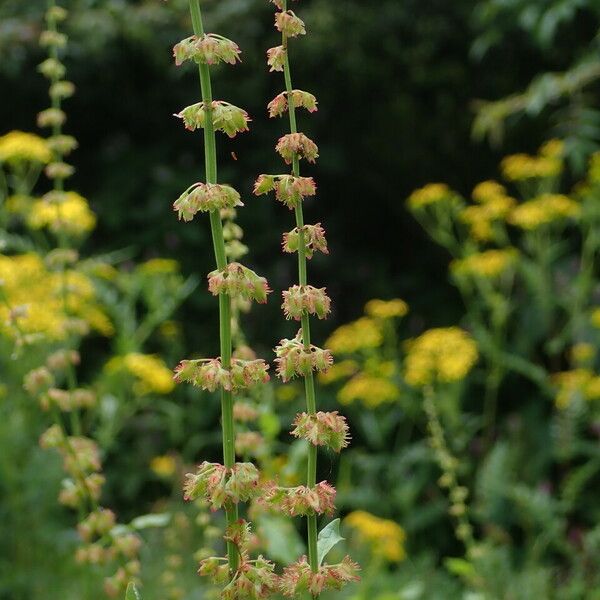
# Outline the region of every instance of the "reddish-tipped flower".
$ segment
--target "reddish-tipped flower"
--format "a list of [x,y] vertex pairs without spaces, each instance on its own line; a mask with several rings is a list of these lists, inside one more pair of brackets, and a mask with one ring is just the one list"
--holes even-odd
[[292,597],[308,592],[315,597],[327,589],[340,590],[346,583],[359,580],[358,572],[361,568],[347,556],[338,564],[320,566],[317,572],[312,571],[305,555],[299,561],[285,568],[280,580],[280,590],[284,595]]
[[294,424],[294,428],[291,432],[293,436],[305,439],[310,443],[316,446],[327,446],[336,452],[340,452],[342,448],[347,447],[350,439],[349,430],[345,417],[341,416],[337,411],[329,412],[324,412],[320,411],[315,414],[309,414],[304,412],[297,415]]
[[173,53],[177,67],[185,61],[192,60],[199,64],[207,64],[211,65],[220,62],[225,62],[233,65],[239,60],[240,50],[236,43],[219,35],[209,33],[198,37],[194,35],[183,40],[175,45],[173,49]]
[[277,71],[283,71],[285,62],[286,51],[283,46],[277,46],[267,50],[267,63],[270,68],[270,72]]
[[179,219],[182,219],[187,222],[193,219],[197,212],[208,212],[216,210],[228,209],[243,205],[240,198],[240,194],[236,190],[230,186],[222,184],[217,184],[203,183],[199,182],[192,185],[174,202],[173,208],[178,214]]
[[289,10],[287,11],[275,13],[275,28],[279,31],[286,37],[294,37],[306,34],[305,26],[303,21],[295,15],[294,11]]
[[297,252],[300,245],[300,237],[299,232],[302,231],[303,235],[302,237],[305,250],[305,255],[307,259],[311,259],[315,251],[319,251],[325,254],[328,254],[327,242],[325,236],[325,231],[319,222],[315,225],[304,225],[300,230],[296,227],[290,232],[284,233],[283,238],[282,247],[284,252],[289,253]]
[[212,120],[214,129],[222,132],[233,138],[239,132],[248,131],[248,124],[251,120],[246,111],[229,103],[222,101],[213,101],[211,104],[211,110],[207,111],[203,101],[186,107],[174,116],[182,119],[186,128],[191,131],[205,126],[207,112],[211,113]]
[[212,392],[219,388],[234,392],[267,382],[269,379],[268,370],[270,366],[260,359],[249,361],[238,359],[232,359],[230,369],[225,369],[222,365],[220,357],[209,359],[184,360],[176,367],[174,378],[177,383],[186,382]]
[[254,497],[258,492],[259,472],[252,463],[237,463],[230,469],[220,464],[203,461],[195,474],[191,473],[186,474],[186,480],[184,484],[184,499],[191,500],[202,497],[209,502],[213,511],[218,509],[228,502],[237,503],[241,501],[246,501]]
[[300,320],[303,314],[308,313],[316,316],[320,319],[324,319],[329,314],[331,302],[326,293],[325,288],[318,288],[308,285],[304,286],[294,285],[287,290],[282,292],[283,300],[282,308],[287,319],[291,319]]
[[312,488],[304,486],[300,486],[289,488],[274,486],[266,490],[264,497],[266,504],[290,516],[304,516],[316,514],[330,514],[334,512],[335,508],[334,504],[336,492],[334,488],[326,482],[322,481]]
[[318,146],[303,133],[290,133],[281,137],[278,142],[275,149],[282,157],[287,164],[291,164],[294,157],[303,158],[312,163],[318,158]]
[[323,372],[327,371],[333,362],[333,357],[330,351],[326,349],[322,349],[312,345],[306,349],[302,341],[302,330],[300,330],[294,339],[282,339],[275,349],[277,370],[278,375],[284,383],[296,376],[307,376],[313,371]]
[[270,118],[283,115],[282,114],[287,111],[290,103],[296,108],[302,107],[311,112],[317,111],[317,102],[314,95],[304,91],[297,89],[291,91],[291,101],[287,102],[289,96],[287,92],[283,92],[276,96],[267,106]]
[[209,290],[213,295],[217,295],[221,293],[225,293],[231,296],[240,297],[247,300],[254,300],[261,304],[267,302],[267,296],[270,291],[267,280],[263,277],[258,276],[255,272],[239,263],[232,262],[228,264],[225,269],[212,271],[208,276]]
[[314,196],[316,193],[316,185],[312,177],[296,177],[288,174],[274,175],[261,174],[256,180],[253,191],[255,195],[261,195],[274,190],[276,199],[281,202],[290,209],[294,209],[306,196]]

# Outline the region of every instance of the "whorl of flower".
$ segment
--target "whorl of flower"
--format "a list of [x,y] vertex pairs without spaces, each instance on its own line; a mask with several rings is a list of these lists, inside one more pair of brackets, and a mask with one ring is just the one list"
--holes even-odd
[[306,34],[305,25],[303,21],[298,17],[297,17],[293,11],[287,10],[288,11],[278,12],[275,15],[275,28],[279,31],[286,37],[295,37]]
[[316,316],[320,319],[326,318],[330,311],[331,300],[326,293],[326,288],[316,288],[310,285],[303,286],[299,285],[295,285],[282,292],[283,299],[282,308],[287,319],[291,319],[300,320],[303,314],[311,314]]
[[235,451],[238,456],[257,456],[261,454],[264,449],[264,437],[256,431],[246,431],[237,433],[235,440]]
[[[319,251],[325,254],[328,254],[327,242],[325,236],[325,229],[318,223],[314,225],[304,225],[301,229],[303,233],[303,239],[305,251],[305,255],[307,259],[312,259],[314,252]],[[282,247],[284,252],[289,253],[297,252],[299,248],[300,242],[299,228],[295,227],[292,231],[283,234],[283,238]]]
[[326,446],[337,452],[349,445],[350,438],[348,426],[345,417],[341,416],[337,411],[329,412],[320,411],[314,414],[309,414],[304,412],[297,415],[293,424],[295,428],[290,432],[293,436],[305,439],[310,443],[316,446]]
[[59,134],[59,135],[49,137],[46,141],[48,146],[51,151],[58,153],[63,156],[67,155],[77,148],[78,144],[77,140],[73,137],[68,135]]
[[[316,97],[312,94],[295,88],[291,93],[291,97],[292,103],[295,108],[303,107],[309,112],[313,112],[318,111]],[[288,110],[288,93],[284,91],[276,96],[267,106],[270,118],[280,116]]]
[[270,68],[270,72],[277,71],[283,71],[284,67],[286,52],[285,48],[282,46],[277,46],[267,50],[267,63]]
[[518,258],[518,251],[514,248],[506,248],[504,249],[492,249],[470,255],[462,259],[455,259],[450,266],[451,272],[458,277],[469,277],[491,279],[498,278],[513,268]]
[[101,508],[91,513],[82,521],[76,526],[81,537],[84,542],[90,542],[96,537],[102,537],[112,529],[116,523],[115,513],[108,509]]
[[52,386],[53,386],[55,381],[54,377],[48,368],[43,366],[30,371],[24,376],[23,387],[30,395],[35,396],[46,391]]
[[48,164],[44,170],[46,176],[50,179],[57,179],[62,180],[66,179],[70,177],[74,174],[75,170],[73,166],[61,161],[57,161]]
[[49,388],[46,393],[41,395],[39,398],[42,409],[47,410],[52,406],[56,406],[62,411],[67,412],[78,409],[94,407],[96,400],[96,395],[90,390],[83,388],[79,388],[71,390],[64,390],[57,388]]
[[0,137],[0,162],[6,162],[15,163],[23,161],[28,161],[40,163],[47,163],[51,160],[52,156],[46,140],[34,134],[24,132],[16,130],[8,133]]
[[45,127],[49,127],[60,126],[64,124],[66,120],[66,114],[61,109],[55,108],[49,108],[38,113],[37,118],[37,125],[41,128]]
[[287,164],[292,164],[294,157],[303,158],[313,164],[318,156],[318,146],[303,133],[290,133],[281,137],[276,145],[275,149]]
[[209,502],[212,510],[217,510],[227,503],[237,503],[241,501],[246,501],[256,496],[260,491],[258,486],[259,472],[252,463],[237,463],[230,469],[218,463],[212,463],[205,461],[199,465],[196,473],[187,473],[184,485],[184,500],[194,500],[198,498],[203,498]]
[[395,299],[387,300],[373,299],[367,302],[365,306],[365,313],[369,316],[375,318],[382,319],[399,318],[405,316],[409,310],[407,303],[401,299],[397,298]]
[[255,272],[239,263],[231,262],[222,270],[214,270],[208,274],[208,287],[210,292],[215,296],[221,293],[225,293],[233,297],[240,297],[246,300],[253,300],[259,303],[266,303],[268,294],[271,290],[269,289],[267,280],[263,277],[259,276]]
[[67,443],[70,445],[72,452],[62,452],[65,472],[73,473],[91,473],[100,471],[101,467],[100,452],[98,447],[95,441],[89,438],[72,436],[67,438]]
[[269,380],[268,370],[270,366],[260,359],[249,361],[238,359],[232,359],[230,369],[223,368],[220,358],[208,359],[182,360],[175,370],[174,380],[179,383],[187,382],[212,392],[219,388],[234,392],[251,387],[258,384],[265,383]]
[[304,485],[293,487],[282,487],[274,485],[266,489],[263,498],[265,503],[269,506],[281,512],[290,516],[304,516],[316,514],[332,514],[335,509],[334,503],[336,494],[336,490],[327,481],[323,481],[310,488]]
[[[239,132],[249,131],[248,124],[251,120],[246,111],[227,102],[223,101],[213,101],[211,104],[211,114],[214,130],[221,131],[232,138]],[[182,119],[186,128],[191,131],[204,127],[206,118],[207,111],[202,101],[186,107],[174,116]]]
[[194,35],[184,39],[175,45],[173,49],[173,53],[176,65],[179,66],[184,62],[188,60],[192,60],[199,64],[206,64],[210,65],[222,62],[228,63],[233,65],[240,60],[239,56],[241,52],[237,44],[231,40],[216,34],[209,33],[199,37]]
[[59,494],[58,500],[60,504],[72,508],[78,508],[87,497],[97,501],[101,494],[102,488],[105,482],[105,477],[99,473],[92,473],[84,477],[83,481],[70,479],[66,479],[62,481],[62,488]]
[[233,416],[236,421],[242,422],[246,423],[254,421],[259,417],[259,413],[257,409],[251,404],[247,402],[239,401],[235,401],[233,408]]
[[429,330],[410,342],[405,362],[405,380],[409,385],[417,387],[437,381],[445,383],[461,380],[466,376],[478,359],[478,352],[476,343],[467,332],[457,327],[437,328]]
[[56,31],[46,30],[41,32],[39,39],[39,45],[42,47],[46,47],[65,48],[67,41],[67,37],[63,34]]
[[311,344],[309,349],[305,348],[301,336],[301,329],[294,339],[282,339],[279,344],[275,349],[277,370],[277,374],[285,383],[297,375],[304,376],[309,374],[313,371],[326,372],[333,363],[333,356],[330,350],[319,348]]
[[55,58],[48,58],[38,65],[38,71],[45,77],[49,79],[55,80],[62,79],[66,72],[66,68],[60,61]]
[[325,590],[329,589],[340,590],[346,583],[359,580],[358,572],[361,568],[346,555],[341,563],[330,565],[321,565],[316,573],[312,571],[306,557],[304,555],[299,561],[285,568],[280,580],[280,590],[285,596],[295,597],[307,592],[316,597]]
[[51,98],[64,99],[68,98],[74,95],[75,91],[75,86],[72,82],[64,80],[60,80],[62,81],[57,81],[50,86],[49,90],[49,94]]
[[406,539],[406,534],[404,530],[399,524],[394,521],[380,518],[365,511],[352,511],[344,520],[344,524],[355,530],[361,541],[366,542],[370,545],[373,554],[380,556],[391,562],[399,562],[405,559],[406,555],[404,547],[404,543]]
[[540,227],[562,220],[577,217],[581,212],[581,207],[578,203],[567,196],[560,194],[543,194],[538,197],[523,203],[517,206],[508,217],[510,223],[525,230],[534,230]]
[[256,195],[262,195],[274,190],[276,199],[281,202],[290,209],[294,209],[308,196],[314,196],[316,193],[316,185],[313,177],[296,177],[290,174],[269,175],[265,174],[261,174],[257,179],[254,185],[253,193]]
[[241,206],[244,206],[240,198],[240,194],[231,186],[223,184],[215,184],[198,182],[187,188],[174,203],[173,208],[178,214],[179,219],[187,222],[191,221],[197,212],[208,212]]

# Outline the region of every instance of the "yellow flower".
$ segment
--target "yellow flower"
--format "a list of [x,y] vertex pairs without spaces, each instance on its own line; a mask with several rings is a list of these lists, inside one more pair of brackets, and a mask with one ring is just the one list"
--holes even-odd
[[153,472],[160,477],[164,478],[168,478],[174,474],[176,469],[176,462],[175,458],[171,455],[164,455],[160,456],[156,456],[152,459],[150,463],[150,467]]
[[516,199],[505,195],[496,195],[489,198],[479,205],[471,205],[462,210],[460,214],[460,219],[465,223],[469,225],[471,234],[476,240],[483,241],[488,241],[492,239],[493,233],[492,226],[493,222],[505,219],[516,204]]
[[177,337],[179,334],[181,329],[178,323],[171,320],[169,320],[164,322],[160,325],[159,330],[160,334],[165,338],[170,339]]
[[138,267],[138,271],[142,274],[151,276],[156,275],[176,273],[179,271],[179,264],[176,260],[163,258],[154,258],[156,259],[151,259],[143,263]]
[[557,158],[562,157],[564,153],[564,141],[554,138],[543,143],[539,150],[539,154],[544,157]]
[[501,197],[506,195],[506,188],[497,182],[492,180],[487,180],[476,185],[472,192],[472,198],[477,202],[484,204],[490,200],[499,196]]
[[355,530],[362,542],[369,544],[371,550],[374,554],[382,557],[388,561],[393,562],[400,562],[406,558],[406,554],[404,546],[406,535],[404,529],[394,521],[380,518],[365,511],[352,511],[344,520],[344,524]]
[[431,183],[414,191],[409,197],[407,201],[409,208],[413,210],[419,209],[431,205],[448,200],[452,201],[457,197],[446,184],[438,183]]
[[60,272],[48,271],[42,260],[38,255],[31,253],[22,255],[10,256],[0,255],[0,279],[3,283],[2,290],[6,302],[0,302],[0,332],[14,338],[19,332],[10,323],[10,312],[16,310],[23,314],[16,319],[18,330],[24,334],[41,334],[48,340],[63,340],[68,336],[74,318],[82,320],[104,335],[111,335],[114,327],[95,301],[95,293],[92,283],[84,274],[71,270]]
[[478,350],[475,342],[468,333],[457,327],[431,329],[409,343],[405,364],[405,381],[415,387],[425,385],[437,380],[443,382],[451,382],[463,379],[478,360]]
[[96,218],[85,199],[75,192],[66,192],[63,201],[57,203],[44,200],[37,200],[32,206],[27,221],[28,225],[33,229],[41,229],[46,227],[55,233],[64,232],[73,235],[81,235],[92,230],[96,224]]
[[107,263],[100,262],[93,265],[90,270],[91,274],[99,278],[109,281],[114,281],[118,277],[119,271],[113,266]]
[[4,162],[15,163],[23,161],[29,161],[45,164],[51,161],[52,154],[45,140],[37,135],[20,131],[12,131],[0,138],[0,162]]
[[384,376],[365,372],[361,372],[350,379],[338,392],[337,397],[340,404],[346,405],[356,402],[360,402],[368,408],[375,408],[383,404],[393,402],[399,398],[400,394],[398,387],[388,378]]
[[523,203],[516,207],[509,216],[509,222],[516,226],[526,230],[534,230],[541,226],[547,225],[558,220],[579,216],[580,212],[580,205],[567,196],[559,194],[544,194],[536,198]]
[[557,394],[555,400],[556,408],[563,409],[568,407],[572,401],[578,396],[587,400],[596,400],[600,399],[600,376],[595,375],[588,369],[579,368],[574,370],[555,373],[550,378],[557,388]]
[[16,194],[8,197],[5,203],[6,210],[10,213],[14,214],[23,215],[27,213],[30,209],[33,199],[32,197],[22,194]]
[[325,342],[325,346],[330,349],[335,353],[349,354],[362,349],[371,349],[380,346],[383,340],[381,331],[376,321],[367,317],[363,317],[348,324],[340,326]]
[[474,254],[462,259],[453,260],[450,266],[452,273],[457,276],[462,276],[479,277],[492,279],[500,276],[513,267],[518,257],[518,251],[512,247],[505,249],[493,249]]
[[171,371],[159,357],[152,355],[147,355],[139,353],[130,353],[123,356],[113,357],[107,364],[105,368],[108,373],[113,373],[123,370],[127,371],[136,378],[133,388],[135,393],[139,395],[143,395],[154,392],[161,394],[166,394],[172,391],[174,387],[173,375]]
[[386,319],[405,316],[408,312],[408,306],[406,302],[401,299],[393,299],[388,301],[377,299],[371,299],[365,306],[365,311],[368,316],[382,319]]
[[593,327],[600,329],[600,307],[597,307],[592,310],[590,317],[590,321]]
[[589,167],[588,178],[591,182],[595,183],[600,182],[600,152],[594,152],[590,158],[589,163]]
[[584,342],[581,342],[574,345],[571,349],[571,359],[574,363],[579,364],[584,364],[589,362],[594,358],[596,353],[596,349],[593,344],[588,343]]
[[510,181],[518,181],[535,178],[548,178],[557,176],[562,172],[563,164],[562,160],[558,157],[554,156],[532,156],[525,154],[516,154],[505,157],[501,163],[501,168],[504,178]]
[[293,385],[284,385],[276,387],[276,397],[278,401],[285,402],[289,402],[294,400],[298,396],[298,392],[297,388]]
[[318,377],[320,382],[326,385],[353,375],[358,371],[358,364],[356,361],[347,359],[333,364],[327,371],[319,373]]

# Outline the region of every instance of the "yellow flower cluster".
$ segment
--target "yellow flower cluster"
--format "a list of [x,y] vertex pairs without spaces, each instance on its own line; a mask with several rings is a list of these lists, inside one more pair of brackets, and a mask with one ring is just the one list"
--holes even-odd
[[452,201],[457,197],[446,184],[438,183],[431,183],[414,191],[409,197],[407,202],[410,209],[415,210],[445,201]]
[[353,360],[347,359],[339,362],[335,362],[327,371],[319,373],[318,377],[320,382],[326,385],[342,379],[350,377],[357,373],[359,366],[357,362]]
[[176,468],[176,462],[175,458],[171,455],[160,455],[153,458],[150,463],[150,467],[153,472],[160,477],[164,478],[168,478],[172,476],[175,472]]
[[494,222],[505,219],[516,204],[516,200],[504,193],[504,188],[499,184],[490,181],[479,184],[473,191],[473,198],[480,204],[468,206],[460,212],[460,219],[465,223],[470,226],[470,232],[473,238],[479,241],[488,241],[492,239],[493,235],[493,231],[492,226]]
[[91,282],[84,274],[71,270],[63,273],[48,271],[38,254],[29,253],[15,256],[0,255],[0,280],[2,284],[0,291],[4,299],[0,304],[0,332],[14,338],[17,332],[10,322],[11,315],[16,311],[20,314],[16,320],[19,331],[24,334],[40,334],[49,340],[61,340],[67,337],[74,318],[83,320],[90,326],[104,335],[112,335],[113,327],[108,318],[95,302],[95,292]]
[[163,258],[154,258],[142,263],[138,268],[139,273],[150,276],[155,275],[171,274],[179,272],[179,264],[176,260]]
[[46,227],[55,233],[63,232],[72,235],[81,235],[92,230],[96,224],[96,218],[85,199],[75,192],[65,192],[64,200],[58,203],[51,202],[41,199],[33,203],[27,219],[28,226],[34,229],[41,229]]
[[597,307],[592,310],[590,317],[590,321],[593,327],[600,329],[600,307]]
[[372,374],[368,372],[360,372],[345,383],[338,393],[337,397],[340,404],[348,405],[354,402],[360,402],[365,406],[369,408],[375,408],[383,404],[396,401],[399,397],[399,389],[388,377],[377,374]]
[[37,135],[20,131],[11,131],[0,138],[0,162],[16,163],[26,161],[35,162],[45,164],[51,160],[52,154],[45,140]]
[[369,316],[374,318],[385,319],[404,317],[408,312],[409,309],[407,303],[400,299],[394,299],[386,301],[378,299],[371,299],[365,306],[365,313]]
[[506,196],[506,188],[499,183],[492,180],[487,180],[476,185],[472,192],[472,198],[477,202],[483,204],[500,196]]
[[526,154],[517,154],[505,157],[501,163],[501,167],[503,175],[508,181],[518,181],[536,178],[548,178],[557,176],[562,172],[563,166],[562,158],[564,146],[562,141],[555,139],[543,144],[540,148],[537,156],[533,156]]
[[441,382],[453,382],[464,378],[476,362],[478,358],[478,350],[475,342],[468,333],[457,327],[437,328],[429,330],[410,342],[405,362],[405,379],[408,384],[416,387],[428,384],[437,380]]
[[586,400],[600,400],[600,376],[596,375],[591,371],[587,369],[580,368],[553,374],[551,378],[557,389],[557,394],[555,400],[556,408],[563,409],[567,408],[576,397],[580,397]]
[[334,353],[349,354],[364,349],[371,349],[376,348],[381,345],[383,338],[382,333],[378,324],[375,320],[367,317],[363,317],[355,321],[337,328],[327,340],[324,345]]
[[468,277],[493,279],[499,277],[510,269],[513,268],[518,258],[518,251],[513,248],[508,248],[504,249],[492,249],[471,255],[463,259],[457,259],[453,261],[450,266],[452,273],[459,277],[464,276]]
[[143,395],[155,392],[161,394],[166,394],[171,392],[174,387],[173,375],[162,360],[156,356],[137,353],[129,353],[125,355],[114,357],[108,362],[105,368],[107,373],[114,373],[125,370],[135,377],[136,381],[133,387],[134,392],[138,395]]
[[576,344],[571,348],[570,355],[571,359],[574,363],[579,365],[583,364],[588,363],[593,360],[596,354],[596,349],[594,345],[590,343],[585,342],[581,342]]
[[543,195],[523,203],[516,207],[509,216],[509,222],[525,230],[534,230],[542,226],[564,219],[576,217],[580,214],[580,205],[567,196],[560,194],[543,194]]
[[394,521],[380,518],[365,511],[352,511],[344,520],[344,524],[354,529],[362,541],[370,545],[373,554],[380,556],[386,560],[392,562],[400,562],[405,559],[406,555],[404,544],[406,539],[406,535],[404,529]]

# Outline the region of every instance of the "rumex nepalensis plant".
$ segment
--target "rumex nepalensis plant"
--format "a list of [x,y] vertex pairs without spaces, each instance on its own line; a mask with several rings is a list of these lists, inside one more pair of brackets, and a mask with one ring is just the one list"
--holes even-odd
[[310,314],[324,320],[330,311],[330,300],[324,288],[317,288],[307,283],[307,260],[312,257],[315,251],[328,252],[324,231],[320,223],[311,226],[304,223],[303,199],[316,194],[316,186],[312,177],[303,177],[300,173],[300,159],[314,163],[319,153],[315,143],[297,129],[296,108],[304,108],[310,112],[317,111],[317,102],[313,94],[293,88],[289,60],[289,39],[306,33],[304,22],[287,8],[286,0],[271,0],[276,7],[275,27],[281,34],[281,45],[267,50],[267,63],[272,71],[283,72],[286,89],[268,104],[269,117],[276,117],[288,112],[290,132],[280,138],[275,148],[287,165],[291,165],[291,173],[271,175],[261,174],[256,181],[254,191],[257,196],[274,190],[276,198],[295,213],[295,228],[283,236],[283,251],[289,253],[296,252],[298,256],[298,284],[283,292],[282,308],[286,317],[300,322],[301,327],[294,339],[283,339],[275,349],[278,376],[285,382],[297,376],[305,378],[306,411],[296,417],[292,434],[309,442],[306,485],[293,488],[271,487],[267,492],[266,501],[291,516],[306,516],[308,556],[285,568],[280,589],[284,594],[292,596],[306,590],[316,597],[326,588],[339,589],[345,582],[357,579],[358,566],[347,557],[337,565],[322,565],[323,555],[318,549],[317,518],[319,514],[331,514],[334,510],[335,489],[325,481],[317,483],[317,446],[326,446],[338,452],[348,444],[348,427],[344,417],[335,412],[317,412],[314,373],[326,371],[333,362],[331,351],[312,345],[310,331]]

